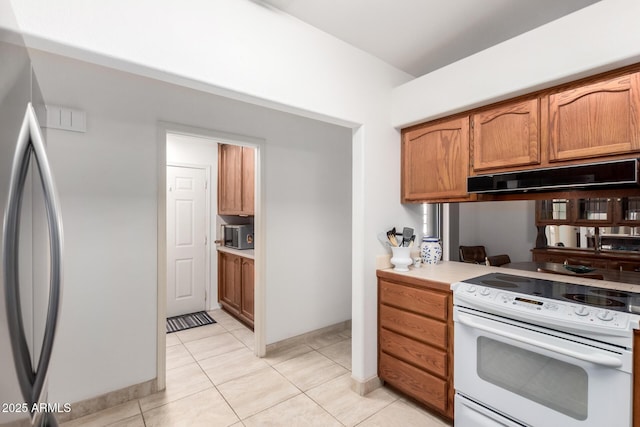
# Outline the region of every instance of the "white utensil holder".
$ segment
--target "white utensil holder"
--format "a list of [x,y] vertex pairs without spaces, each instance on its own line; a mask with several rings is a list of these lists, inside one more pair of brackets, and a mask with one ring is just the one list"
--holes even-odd
[[391,247],[392,253],[392,257],[390,261],[394,266],[394,270],[397,271],[404,272],[409,271],[409,265],[411,265],[413,261],[411,257],[411,247]]

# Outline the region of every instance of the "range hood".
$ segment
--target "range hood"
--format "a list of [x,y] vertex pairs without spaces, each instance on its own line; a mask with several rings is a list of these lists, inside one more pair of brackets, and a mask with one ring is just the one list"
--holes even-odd
[[638,159],[628,159],[615,161],[521,171],[473,176],[467,178],[467,189],[469,193],[516,193],[566,190],[587,188],[591,189],[602,188],[621,188],[638,186]]

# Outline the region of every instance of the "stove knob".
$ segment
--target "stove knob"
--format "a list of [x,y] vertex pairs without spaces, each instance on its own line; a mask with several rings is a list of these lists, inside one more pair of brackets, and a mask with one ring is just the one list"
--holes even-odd
[[467,287],[466,291],[470,293],[472,293],[476,291],[476,287],[472,285],[471,285]]
[[579,307],[575,307],[574,312],[579,316],[586,316],[589,314],[589,310],[586,307],[582,306],[577,306]]
[[614,319],[614,318],[610,311],[605,310],[600,312],[599,312],[597,316],[600,320],[605,321],[610,321]]
[[483,296],[487,296],[491,294],[491,291],[487,288],[483,288],[482,290],[481,288],[480,294]]

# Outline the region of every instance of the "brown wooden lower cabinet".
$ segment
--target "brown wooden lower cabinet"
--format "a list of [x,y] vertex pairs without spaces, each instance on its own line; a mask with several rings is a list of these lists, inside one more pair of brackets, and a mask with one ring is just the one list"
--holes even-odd
[[253,329],[254,321],[254,260],[226,252],[218,251],[218,300],[223,309]]
[[453,385],[453,328],[451,291],[448,284],[419,279],[404,277],[388,271],[378,271],[378,375],[381,380],[449,420],[453,419],[454,390]]

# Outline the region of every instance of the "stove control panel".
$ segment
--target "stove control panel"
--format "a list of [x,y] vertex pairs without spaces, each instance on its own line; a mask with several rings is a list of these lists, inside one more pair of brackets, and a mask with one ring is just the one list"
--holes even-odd
[[609,329],[628,330],[630,326],[630,313],[614,311],[587,305],[516,293],[494,288],[460,282],[456,284],[454,290],[454,298],[471,303],[472,307],[489,309],[496,314],[520,313],[530,319],[545,319],[549,322],[560,322],[564,324],[573,324],[577,327],[592,327]]

